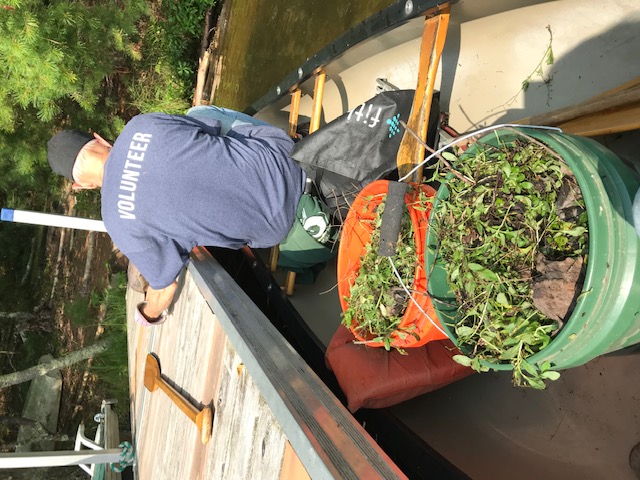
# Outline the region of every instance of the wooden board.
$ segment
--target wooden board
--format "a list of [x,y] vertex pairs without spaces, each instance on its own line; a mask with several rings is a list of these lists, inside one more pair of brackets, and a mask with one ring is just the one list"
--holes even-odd
[[526,125],[538,125],[557,126],[567,133],[586,136],[595,136],[634,130],[640,128],[640,76],[619,86],[602,93],[584,102],[554,111],[525,118],[517,122]]
[[211,440],[217,444],[207,459],[206,471],[210,472],[212,478],[229,478],[274,479],[279,475],[286,439],[282,431],[274,422],[272,414],[261,398],[260,393],[230,343],[226,341],[222,369],[222,379],[217,397],[218,407],[214,423],[214,432]]
[[[177,298],[165,324],[153,327],[139,327],[133,320],[135,305],[143,298],[138,294],[128,291],[129,353],[132,400],[132,428],[138,461],[135,467],[140,480],[231,478],[287,478],[283,465],[287,443],[291,444],[304,467],[313,478],[407,478],[367,433],[228,274],[203,247],[196,247],[192,253],[188,271],[180,277]],[[161,391],[147,392],[143,385],[143,372],[148,352],[154,353],[159,359],[163,379],[199,408],[208,404],[215,412],[212,437],[206,444],[202,444],[200,433],[193,422]]]
[[616,133],[620,133],[640,129],[640,102],[634,104],[585,115],[575,119],[558,125],[562,130],[566,133],[591,137]]
[[[129,341],[130,375],[132,398],[132,426],[137,454],[137,479],[170,480],[181,478],[193,480],[216,478],[258,478],[270,479],[279,477],[286,440],[283,433],[246,370],[238,369],[241,361],[188,272],[181,277],[178,300],[170,311],[170,316],[165,325],[144,329],[133,322],[133,309],[143,296],[130,290],[127,297],[129,316]],[[148,352],[156,353],[160,361],[163,378],[196,406],[211,405],[214,410],[213,432],[208,444],[203,445],[196,427],[162,391],[151,393],[144,389],[142,380],[145,359]]]

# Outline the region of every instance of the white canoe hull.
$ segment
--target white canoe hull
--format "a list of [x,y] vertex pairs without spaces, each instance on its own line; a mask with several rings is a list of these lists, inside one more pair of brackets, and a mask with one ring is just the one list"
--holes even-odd
[[[635,477],[628,464],[629,450],[639,441],[640,371],[637,367],[638,355],[603,357],[563,373],[562,377],[544,392],[514,389],[506,376],[496,373],[475,376],[393,408],[395,414],[446,458],[473,478],[512,479],[592,479],[611,478],[631,480]],[[640,2],[636,0],[559,0],[555,1],[515,0],[462,0],[452,6],[450,24],[437,82],[441,110],[450,113],[449,124],[460,132],[498,123],[510,122],[580,103],[640,76]],[[420,16],[358,43],[330,61],[309,61],[254,106],[258,117],[286,128],[290,101],[288,93],[299,87],[303,93],[300,111],[302,123],[310,117],[314,82],[311,71],[322,66],[327,73],[323,105],[323,122],[328,122],[377,94],[376,79],[381,78],[401,89],[415,89],[418,71],[420,40],[425,19]],[[325,345],[339,324],[340,310],[335,285],[335,266],[329,265],[321,274],[315,286],[300,286],[290,301]],[[637,158],[637,131],[625,136],[630,153]],[[551,41],[554,63],[546,64],[545,53]],[[530,83],[525,92],[521,84],[526,78]]]
[[[579,103],[640,75],[640,4],[635,0],[567,0],[547,1],[525,0],[463,0],[451,6],[451,19],[436,85],[441,95],[441,109],[450,113],[450,125],[462,132],[493,124],[513,121]],[[328,122],[377,94],[376,79],[381,78],[401,89],[415,89],[419,62],[420,40],[424,22],[420,16],[398,27],[361,42],[326,64],[316,65],[325,68],[327,75],[323,103],[323,121]],[[303,93],[300,110],[301,121],[310,116],[314,81],[312,77],[304,81],[275,87],[281,92],[279,99],[259,109],[257,117],[285,127],[288,118],[289,98],[285,93],[299,87]],[[555,58],[552,64],[546,64],[545,52],[550,44]],[[530,82],[526,92],[521,86],[526,79]]]

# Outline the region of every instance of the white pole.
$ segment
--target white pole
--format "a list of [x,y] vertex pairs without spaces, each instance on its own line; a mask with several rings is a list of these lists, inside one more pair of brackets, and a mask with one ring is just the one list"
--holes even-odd
[[61,215],[19,210],[8,209],[2,208],[1,213],[1,220],[6,221],[39,225],[95,231],[102,232],[106,232],[106,228],[101,220],[97,220]]
[[88,464],[115,463],[119,462],[122,449],[118,448],[113,449],[73,451],[30,452],[12,453],[0,453],[0,469],[17,468],[52,467]]

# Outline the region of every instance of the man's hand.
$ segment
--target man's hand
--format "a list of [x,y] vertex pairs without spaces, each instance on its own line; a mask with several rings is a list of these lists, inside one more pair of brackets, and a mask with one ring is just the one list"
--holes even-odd
[[146,305],[143,307],[142,312],[148,319],[154,319],[160,317],[163,311],[171,305],[178,285],[177,282],[173,282],[173,283],[161,290],[155,290],[149,286],[146,292]]

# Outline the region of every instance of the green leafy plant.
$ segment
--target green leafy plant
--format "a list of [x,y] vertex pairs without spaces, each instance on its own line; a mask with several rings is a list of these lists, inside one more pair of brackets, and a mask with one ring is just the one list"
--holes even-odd
[[476,143],[464,156],[463,161],[448,153],[449,159],[460,173],[471,181],[452,176],[446,181],[450,194],[448,198],[439,202],[433,216],[438,236],[438,252],[445,266],[449,285],[456,298],[460,322],[452,325],[464,355],[454,356],[455,361],[481,371],[488,371],[492,363],[512,363],[514,384],[544,389],[546,380],[555,380],[560,376],[547,361],[539,366],[530,363],[527,358],[545,348],[562,326],[560,322],[546,317],[534,306],[532,285],[536,274],[536,260],[541,255],[550,261],[586,255],[588,237],[586,212],[580,195],[575,203],[576,215],[569,219],[560,214],[557,206],[558,192],[568,185],[578,191],[577,183],[559,157],[544,145],[521,138],[505,143],[498,140],[497,146]]
[[73,325],[78,326],[85,325],[95,322],[95,318],[92,312],[90,298],[87,296],[80,296],[65,305],[65,314],[71,321]]
[[[67,194],[62,177],[53,174],[46,161],[46,140],[59,130],[67,128],[98,131],[106,138],[115,139],[130,117],[142,112],[159,111],[170,113],[184,113],[190,105],[196,78],[200,40],[205,12],[216,3],[210,0],[123,0],[116,2],[101,0],[86,2],[75,0],[6,0],[0,10],[0,68],[4,74],[0,86],[0,205],[10,208],[61,213]],[[30,236],[38,235],[40,249],[40,231],[31,226],[17,226],[3,222],[0,231],[0,281],[5,301],[13,306],[33,303],[32,297],[45,290],[41,284],[50,280],[36,264],[44,260],[44,255],[36,256],[27,286],[20,284],[31,250]],[[92,211],[89,204],[99,200],[95,193],[79,193],[78,215],[83,216]],[[28,241],[15,242],[17,237]]]
[[184,113],[190,104],[198,61],[200,36],[205,13],[215,2],[200,0],[171,1],[167,0],[123,0],[119,2],[98,1],[90,2],[55,0],[44,2],[33,0],[9,0],[0,17],[0,66],[4,74],[0,92],[0,194],[5,191],[30,189],[36,193],[49,191],[50,171],[46,165],[46,142],[35,142],[34,138],[46,139],[62,128],[94,129],[109,138],[115,138],[126,121],[139,112],[164,111],[171,113]]
[[555,60],[552,47],[553,41],[553,33],[550,26],[548,24],[546,28],[549,33],[549,42],[541,60],[540,61],[533,72],[526,78],[522,82],[522,86],[521,90],[525,92],[528,90],[531,80],[536,76],[542,79],[543,83],[547,85],[551,82],[551,76],[545,76],[543,69],[544,65],[552,65]]
[[[385,204],[384,199],[377,207],[377,215],[373,221],[374,227],[362,258],[358,274],[347,298],[348,307],[343,314],[342,323],[349,328],[354,324],[362,336],[369,338],[371,342],[383,342],[387,350],[391,350],[391,334],[397,331],[402,335],[412,335],[411,329],[399,330],[399,325],[410,299],[396,275],[388,257],[382,257],[377,254],[380,243],[380,226]],[[395,254],[391,259],[404,284],[410,288],[414,280],[417,259],[412,222],[405,206],[401,227]],[[420,205],[413,206],[419,209]]]
[[550,86],[553,77],[550,73],[545,74],[544,70],[545,66],[553,65],[555,61],[555,57],[553,51],[553,32],[550,25],[547,25],[546,28],[549,34],[549,40],[546,48],[540,60],[531,73],[521,82],[520,89],[502,105],[491,110],[492,111],[512,105],[517,99],[521,92],[525,92],[528,90],[531,83],[535,79],[541,80],[543,84],[547,87],[547,103],[549,102],[551,93]]
[[127,339],[127,324],[126,301],[127,278],[123,272],[118,272],[112,286],[105,291],[103,301],[106,307],[106,312],[102,325],[104,329],[104,334],[112,339],[111,347],[95,358],[90,370],[98,377],[101,383],[107,386],[110,397],[118,399],[118,404],[126,408],[129,402],[128,360]]

